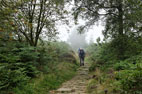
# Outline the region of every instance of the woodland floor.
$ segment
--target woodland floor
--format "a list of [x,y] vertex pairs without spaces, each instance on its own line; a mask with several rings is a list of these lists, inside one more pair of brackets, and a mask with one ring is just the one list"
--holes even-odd
[[79,68],[77,72],[77,75],[72,79],[64,83],[63,83],[61,87],[55,91],[51,91],[50,94],[87,94],[87,90],[86,92],[88,83],[90,77],[89,74],[89,64],[87,63],[85,63],[85,65]]

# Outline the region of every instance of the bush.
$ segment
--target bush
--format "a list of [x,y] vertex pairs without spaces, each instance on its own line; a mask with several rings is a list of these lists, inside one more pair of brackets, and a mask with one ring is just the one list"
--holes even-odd
[[116,77],[114,78],[118,79],[116,80],[120,82],[120,86],[123,93],[124,94],[141,94],[142,92],[142,85],[141,87],[142,81],[142,64],[138,64],[130,66],[130,68],[128,69],[122,70],[116,73]]
[[102,64],[103,64],[101,60],[99,60],[95,62],[92,62],[91,66],[89,68],[90,73],[91,72],[95,70],[96,68],[100,68]]
[[13,90],[11,90],[15,93],[13,94],[36,94],[34,89],[34,85],[32,84],[25,84],[27,85],[23,85],[19,87],[13,88]]
[[24,84],[26,84],[29,79],[28,75],[27,77],[25,71],[24,70],[26,69],[22,68],[13,69],[11,68],[16,66],[14,65],[18,65],[18,66],[21,64],[17,63],[15,64],[0,64],[0,90],[8,89],[11,88],[23,85]]
[[121,84],[121,89],[122,89],[124,94],[141,94],[142,92],[142,88],[141,83],[142,85],[142,71],[140,70],[125,70],[120,72],[117,74],[117,78],[118,77]]
[[31,77],[35,77],[36,76],[38,72],[35,66],[37,62],[36,63],[38,55],[38,54],[39,53],[35,52],[35,48],[23,45],[24,44],[14,43],[16,42],[12,42],[10,43],[6,43],[7,45],[0,46],[1,50],[0,48],[0,90],[6,90],[4,89],[8,90],[15,87],[19,87],[27,83]]
[[[39,77],[38,77],[34,79],[32,79],[31,83],[28,84],[23,86],[22,88],[16,87],[18,88],[14,88],[14,94],[48,94],[49,91],[52,90],[56,89],[64,82],[70,79],[75,75],[75,71],[77,70],[78,66],[76,64],[67,62],[61,62],[63,63],[59,63],[57,66],[53,66],[56,67],[54,71],[47,74],[40,74]],[[46,66],[47,68],[49,67],[47,66]]]
[[[29,46],[24,43],[22,44],[18,42],[14,41],[10,41],[12,42],[8,42],[2,43],[5,45],[0,45],[0,93],[5,94],[11,93],[18,94],[38,94],[43,90],[46,94],[50,89],[55,89],[60,86],[63,82],[71,78],[75,73],[77,66],[77,62],[75,54],[66,43],[62,42],[52,42],[43,46],[33,47]],[[35,88],[31,81],[33,81],[33,78],[37,77],[41,78],[37,74],[39,73],[43,73],[43,79],[42,77],[40,82],[34,82],[39,85],[38,88]],[[38,93],[34,92],[37,91]]]
[[113,65],[113,68],[117,71],[123,70],[130,69],[130,66],[129,62],[120,61],[120,62]]

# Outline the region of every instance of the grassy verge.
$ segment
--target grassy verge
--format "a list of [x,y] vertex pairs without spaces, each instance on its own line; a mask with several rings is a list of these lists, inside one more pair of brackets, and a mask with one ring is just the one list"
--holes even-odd
[[115,88],[117,88],[113,85],[115,84],[113,83],[115,79],[114,78],[114,74],[113,70],[110,69],[110,70],[106,72],[104,71],[102,71],[98,68],[97,67],[95,71],[91,73],[93,75],[91,80],[89,81],[88,88],[87,89],[89,94],[118,94],[116,93],[115,92]]
[[93,65],[90,67],[90,73],[92,74],[92,78],[89,83],[88,86],[88,93],[91,94],[142,94],[142,89],[141,85],[142,81],[142,63],[141,56],[137,55],[139,56],[132,57],[122,61],[118,61],[114,63],[110,63],[108,64],[104,63],[104,64],[100,62],[96,61],[97,62],[91,64]]
[[62,63],[61,63],[56,66],[56,70],[51,73],[45,74],[41,73],[38,77],[32,80],[31,81],[30,83],[25,86],[20,87],[22,88],[19,87],[14,89],[15,94],[48,94],[49,91],[52,90],[56,89],[64,82],[70,79],[75,75],[76,71],[76,70],[78,67],[76,64],[64,62]]
[[89,68],[90,73],[92,76],[92,78],[90,80],[87,88],[88,94],[119,94],[119,92],[117,91],[120,91],[115,89],[117,89],[117,84],[116,86],[114,82],[116,82],[115,76],[115,72],[113,68],[111,67],[114,65],[110,64],[102,64],[104,63],[100,61],[92,62],[94,61],[90,61],[91,63],[90,70]]

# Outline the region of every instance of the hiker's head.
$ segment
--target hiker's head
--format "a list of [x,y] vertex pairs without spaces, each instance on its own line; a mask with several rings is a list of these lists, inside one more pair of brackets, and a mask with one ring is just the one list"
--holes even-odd
[[82,49],[82,47],[79,48]]
[[81,50],[84,49],[80,47],[79,49]]

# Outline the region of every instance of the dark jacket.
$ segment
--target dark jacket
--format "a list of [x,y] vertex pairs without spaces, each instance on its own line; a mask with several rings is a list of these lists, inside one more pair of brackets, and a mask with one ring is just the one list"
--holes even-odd
[[82,49],[80,49],[79,52],[79,56],[80,58],[84,58],[85,56],[85,51]]

